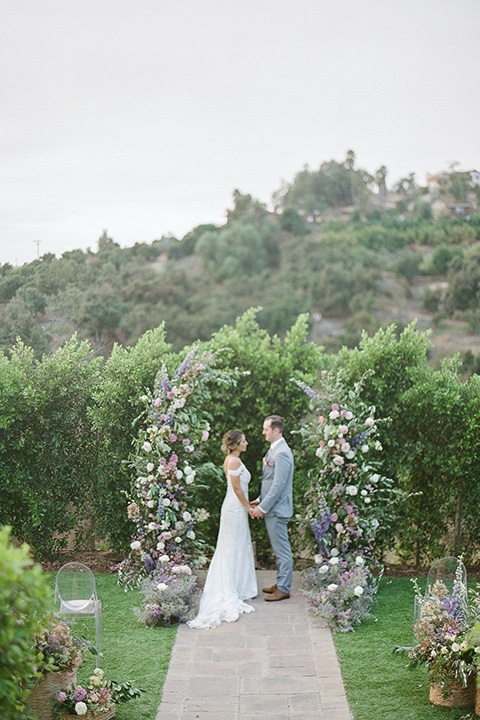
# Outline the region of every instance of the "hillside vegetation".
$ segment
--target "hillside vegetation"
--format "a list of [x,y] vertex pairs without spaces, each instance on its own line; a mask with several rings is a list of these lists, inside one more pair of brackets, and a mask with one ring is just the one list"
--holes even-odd
[[[461,351],[465,370],[477,371],[480,366],[480,242],[479,187],[472,182],[470,174],[452,171],[436,177],[436,186],[419,188],[412,173],[387,191],[384,166],[373,175],[355,167],[355,155],[349,151],[344,162],[328,161],[315,172],[305,168],[273,195],[271,211],[259,201],[236,190],[224,226],[199,225],[181,239],[169,237],[123,249],[104,231],[96,252],[74,250],[56,258],[52,253],[21,267],[0,266],[0,348],[7,351],[19,336],[40,358],[74,334],[89,340],[97,352],[108,356],[114,343],[131,346],[147,331],[165,322],[167,339],[176,351],[196,340],[206,340],[223,325],[230,324],[250,306],[262,307],[257,320],[269,333],[283,335],[301,312],[310,314],[310,338],[326,347],[328,353],[357,345],[363,328],[370,334],[395,322],[400,330],[416,318],[420,329],[433,328],[432,362]],[[451,218],[453,204],[470,214]]]

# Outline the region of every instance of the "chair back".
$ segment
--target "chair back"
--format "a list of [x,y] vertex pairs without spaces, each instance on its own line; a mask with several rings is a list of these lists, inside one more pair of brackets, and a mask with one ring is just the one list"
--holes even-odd
[[60,604],[64,611],[74,613],[87,613],[92,612],[95,602],[97,598],[95,580],[93,572],[87,566],[82,563],[76,562],[70,562],[61,567],[57,572],[55,586],[55,592],[56,598],[60,600]]
[[467,578],[467,574],[465,566],[462,561],[455,557],[448,556],[435,561],[432,565],[427,575],[426,596],[430,594],[432,586],[438,581],[442,581],[451,595],[457,574],[459,572],[461,581],[466,589]]

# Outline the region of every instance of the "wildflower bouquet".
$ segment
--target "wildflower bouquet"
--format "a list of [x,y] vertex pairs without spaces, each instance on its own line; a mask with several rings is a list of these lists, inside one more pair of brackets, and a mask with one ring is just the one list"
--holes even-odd
[[57,692],[56,699],[54,703],[54,713],[61,718],[71,716],[84,716],[88,714],[92,716],[101,718],[106,716],[111,717],[116,704],[138,697],[143,692],[127,682],[120,685],[113,681],[105,679],[103,670],[97,667],[90,677],[87,687],[76,685],[64,691]]

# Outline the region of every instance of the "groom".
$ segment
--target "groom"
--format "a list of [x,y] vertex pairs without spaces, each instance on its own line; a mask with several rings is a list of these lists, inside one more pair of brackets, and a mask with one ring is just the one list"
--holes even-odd
[[270,541],[275,557],[277,568],[277,582],[272,587],[264,588],[263,592],[267,593],[265,601],[279,601],[290,597],[290,591],[293,567],[292,554],[288,534],[288,522],[293,512],[292,484],[294,463],[292,453],[283,436],[284,426],[284,419],[277,415],[271,415],[265,419],[263,426],[263,434],[270,447],[264,459],[263,464],[261,493],[258,504],[251,508],[251,517],[260,518],[264,517]]

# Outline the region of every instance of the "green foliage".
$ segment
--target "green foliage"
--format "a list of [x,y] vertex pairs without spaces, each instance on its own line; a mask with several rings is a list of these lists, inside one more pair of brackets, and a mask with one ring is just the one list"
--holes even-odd
[[35,671],[35,667],[40,659],[35,648],[34,637],[42,628],[42,614],[51,606],[52,596],[42,574],[41,566],[32,564],[28,546],[14,547],[9,540],[10,528],[4,526],[0,531],[0,706],[3,720],[19,720],[30,716],[25,708],[25,703]]
[[267,255],[265,242],[270,232],[269,224],[265,224],[259,229],[255,225],[242,221],[236,221],[230,223],[219,232],[208,232],[203,234],[199,240],[196,247],[207,271],[214,281],[218,282],[235,275],[261,271],[267,264]]
[[419,269],[422,262],[422,256],[417,252],[410,250],[403,250],[398,256],[393,268],[397,276],[405,278],[410,283],[413,279],[413,278],[419,274]]
[[280,227],[284,230],[291,233],[296,236],[300,237],[309,233],[310,231],[304,222],[301,216],[294,207],[286,207],[280,217]]
[[[418,369],[414,384],[402,398],[402,418],[408,461],[404,487],[410,492],[419,493],[412,498],[409,505],[410,524],[401,535],[400,544],[408,556],[415,554],[417,562],[434,553],[458,555],[462,550],[469,557],[478,546],[478,510],[480,499],[480,490],[478,484],[478,465],[480,458],[480,444],[478,438],[478,429],[480,422],[480,377],[475,375],[469,382],[463,382],[458,378],[459,359],[455,361],[445,361],[440,371],[433,372],[424,367]],[[451,537],[446,536],[452,530]]]
[[88,410],[98,377],[100,359],[91,359],[92,346],[74,337],[50,357],[44,356],[41,361],[34,360],[33,352],[20,343],[14,347],[10,361],[1,358],[6,373],[2,377],[1,424],[8,428],[6,443],[0,445],[0,468],[5,502],[1,512],[1,520],[12,525],[16,537],[29,542],[38,555],[49,555],[65,543],[65,534],[74,529],[85,508],[90,480],[95,464],[95,440],[88,418]]

